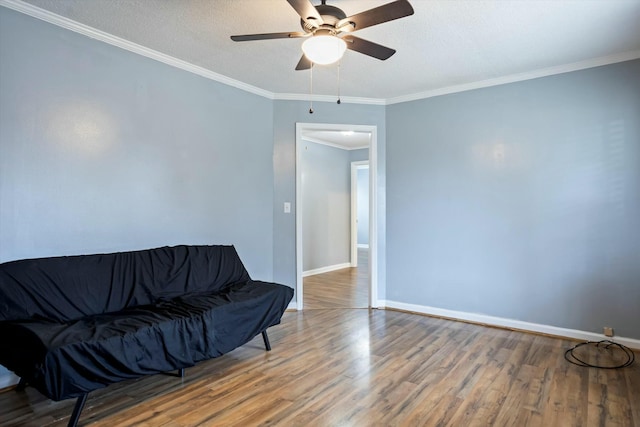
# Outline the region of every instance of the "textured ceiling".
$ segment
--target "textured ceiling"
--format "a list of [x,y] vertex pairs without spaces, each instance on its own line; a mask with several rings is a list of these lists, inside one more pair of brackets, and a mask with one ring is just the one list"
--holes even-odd
[[[413,16],[364,29],[355,35],[397,49],[397,53],[387,61],[381,61],[350,51],[345,54],[340,71],[342,96],[381,99],[385,100],[555,67],[613,56],[640,57],[640,0],[410,0],[415,10]],[[308,94],[309,71],[293,71],[301,55],[301,39],[285,39],[236,43],[229,39],[229,35],[300,30],[299,17],[285,0],[26,0],[26,2],[59,15],[275,94]],[[336,66],[314,68],[314,94],[335,95],[338,91]],[[341,8],[349,15],[390,2],[387,0],[329,0],[328,3]]]

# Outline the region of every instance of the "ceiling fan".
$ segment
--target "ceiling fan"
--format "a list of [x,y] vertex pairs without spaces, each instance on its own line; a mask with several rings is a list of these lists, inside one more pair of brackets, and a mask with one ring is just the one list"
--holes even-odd
[[382,60],[386,60],[394,54],[396,50],[354,36],[350,33],[375,25],[412,15],[414,11],[408,0],[399,0],[347,17],[345,13],[337,7],[326,4],[326,0],[321,0],[322,4],[314,6],[309,0],[286,0],[300,16],[303,31],[242,35],[231,36],[232,41],[247,41],[286,38],[307,38],[302,47],[304,54],[296,66],[296,70],[310,69],[314,63],[324,65],[339,61],[346,49],[352,50]]

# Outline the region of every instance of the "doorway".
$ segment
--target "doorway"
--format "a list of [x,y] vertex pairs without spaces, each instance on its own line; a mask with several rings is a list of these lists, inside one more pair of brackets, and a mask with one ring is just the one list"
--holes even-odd
[[351,234],[350,249],[351,267],[358,267],[358,260],[363,251],[358,249],[366,249],[368,259],[369,239],[369,160],[362,161],[352,161],[350,178],[351,184],[351,218],[350,222]]
[[[376,162],[377,126],[359,125],[296,123],[296,201],[295,205],[296,213],[296,305],[298,310],[304,309],[305,246],[305,237],[310,238],[310,236],[305,236],[305,225],[314,220],[315,211],[308,203],[305,211],[305,203],[303,203],[303,183],[307,183],[303,174],[304,153],[309,149],[309,141],[313,142],[313,135],[319,132],[358,133],[367,134],[369,141],[368,145],[369,179],[369,247],[366,265],[362,265],[366,270],[367,281],[366,298],[368,307],[377,307],[377,254],[376,187]],[[348,268],[352,264],[358,265],[357,242],[348,235],[349,243],[347,251],[344,268]],[[331,269],[324,271],[320,268],[313,273],[329,273]],[[350,176],[349,165],[345,169],[345,175]],[[349,234],[354,234],[353,227]],[[355,242],[356,251],[352,250]],[[327,300],[331,299],[327,294]],[[336,268],[341,266],[337,263]]]

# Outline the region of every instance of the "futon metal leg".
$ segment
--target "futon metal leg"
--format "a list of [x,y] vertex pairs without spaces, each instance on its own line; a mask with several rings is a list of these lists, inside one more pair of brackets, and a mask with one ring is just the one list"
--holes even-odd
[[25,379],[21,377],[18,384],[16,388],[16,391],[24,391],[28,385],[26,380]]
[[266,350],[266,351],[270,351],[271,349],[270,343],[268,338],[266,330],[262,332],[262,335],[264,342]]
[[68,427],[76,427],[80,416],[80,414],[86,402],[88,396],[88,392],[77,398],[76,404],[74,408],[70,419],[68,425]]
[[180,368],[178,371],[178,376],[182,378],[184,377],[184,368]]

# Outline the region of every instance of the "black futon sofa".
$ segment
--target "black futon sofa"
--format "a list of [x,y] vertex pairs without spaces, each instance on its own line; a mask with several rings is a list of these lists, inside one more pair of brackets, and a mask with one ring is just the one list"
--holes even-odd
[[266,328],[278,324],[293,295],[293,288],[282,285],[251,280],[233,246],[176,246],[129,252],[19,260],[0,264],[0,363],[21,377],[18,390],[29,384],[52,400],[78,398],[68,425],[76,425],[89,392],[119,381],[176,370],[183,376],[184,369],[204,360],[222,355],[262,334],[266,348],[270,350]]

